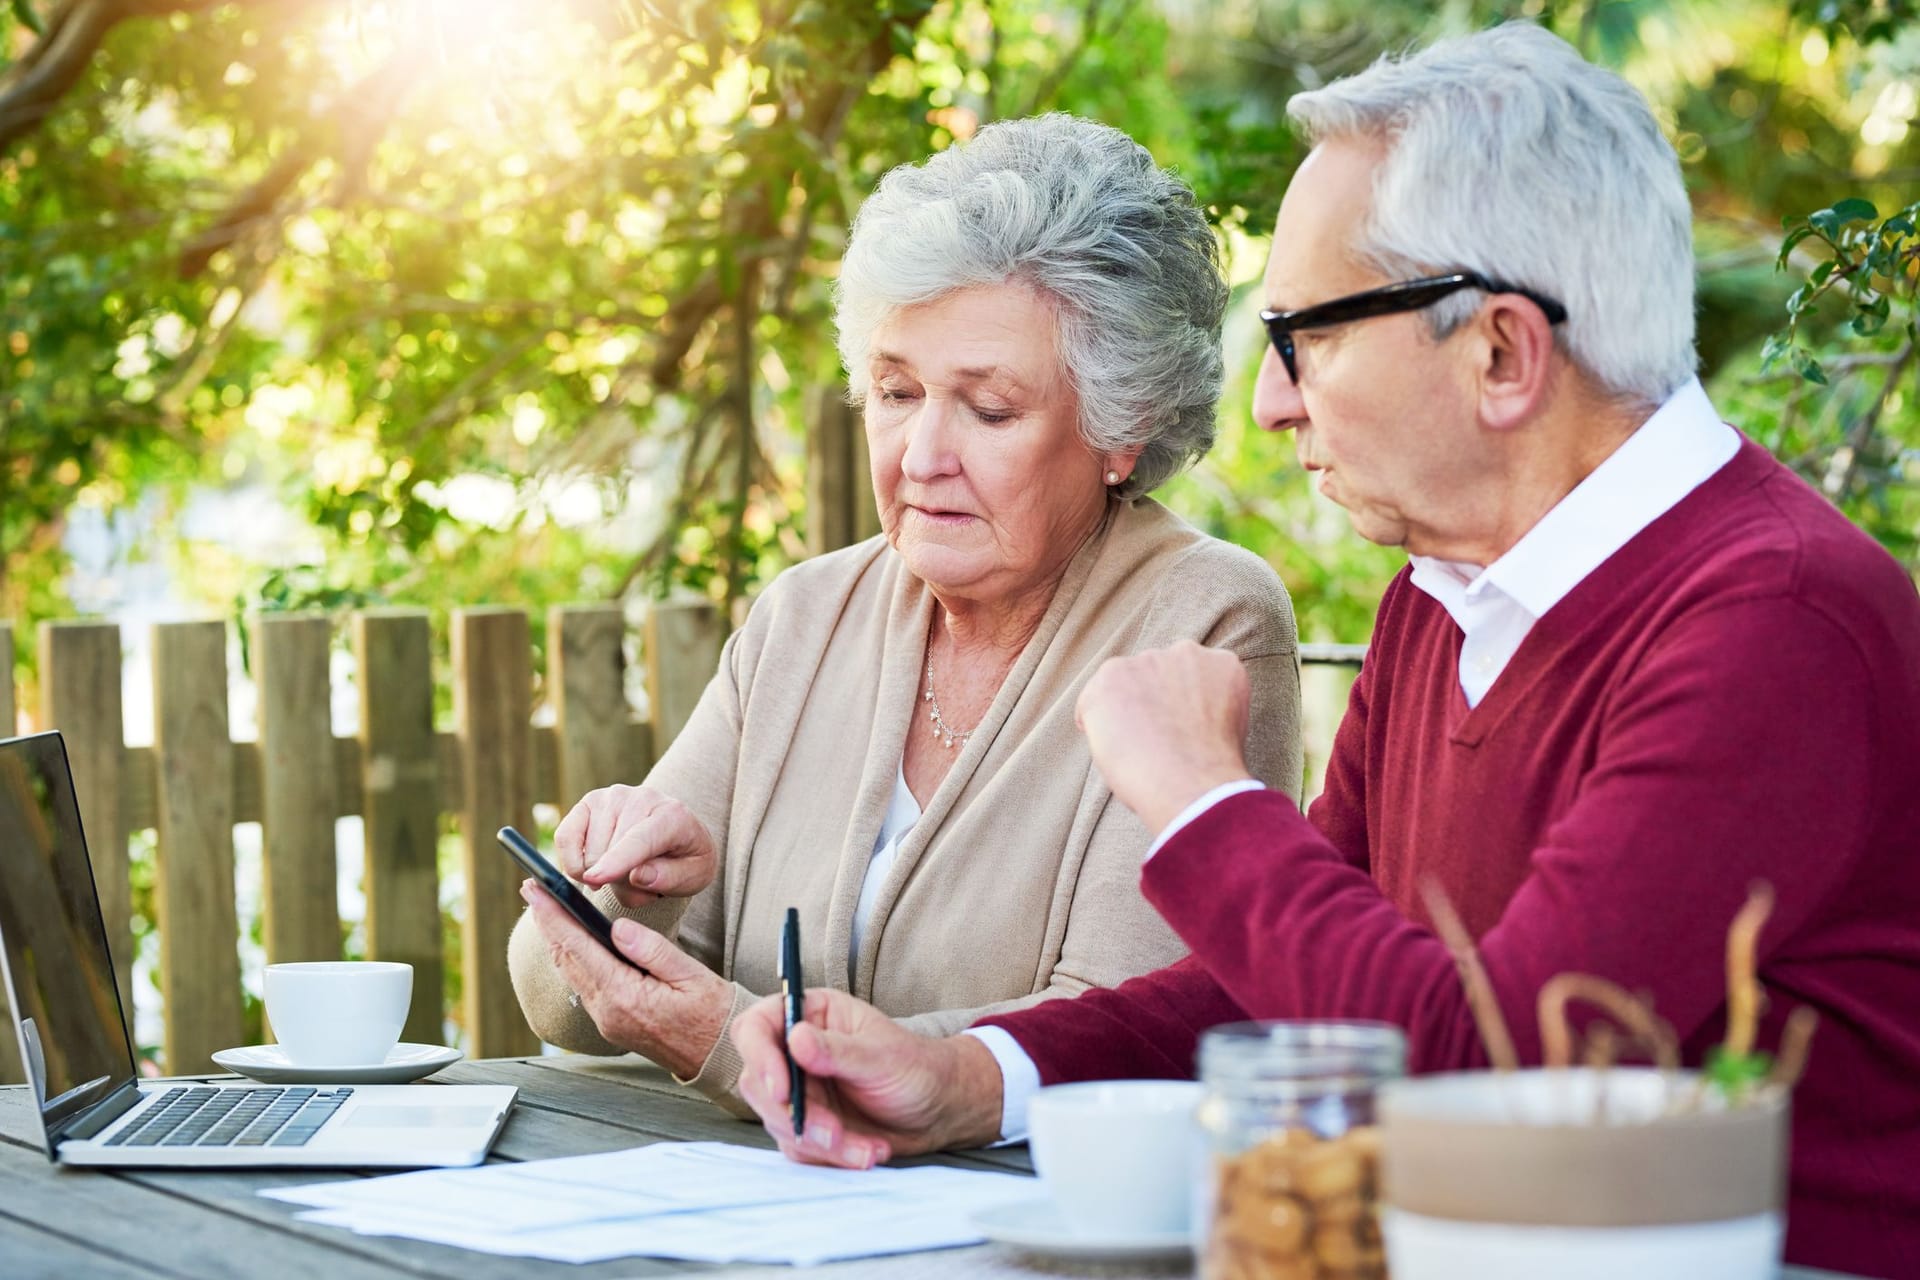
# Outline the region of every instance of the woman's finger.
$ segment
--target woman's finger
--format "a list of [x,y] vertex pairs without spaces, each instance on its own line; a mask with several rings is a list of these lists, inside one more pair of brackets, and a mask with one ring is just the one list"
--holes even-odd
[[618,881],[632,882],[631,877],[649,863],[665,854],[676,851],[677,833],[656,815],[649,815],[623,826],[604,851],[590,866],[584,878],[588,885],[598,886]]
[[631,888],[660,897],[692,896],[711,882],[711,869],[704,858],[667,852],[642,865],[627,878]]
[[671,985],[679,985],[710,972],[663,935],[631,919],[614,920],[612,930],[615,944],[624,955],[659,981]]
[[560,870],[572,879],[579,880],[584,873],[586,865],[584,850],[586,837],[593,817],[590,805],[594,793],[590,793],[574,805],[562,819],[555,831],[554,842],[555,861]]

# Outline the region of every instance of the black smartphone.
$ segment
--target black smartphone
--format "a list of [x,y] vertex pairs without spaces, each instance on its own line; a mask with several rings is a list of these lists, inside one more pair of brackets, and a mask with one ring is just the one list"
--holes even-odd
[[497,839],[513,860],[550,894],[579,924],[600,941],[607,950],[629,966],[639,968],[614,945],[610,920],[583,892],[512,826],[503,826],[497,833]]

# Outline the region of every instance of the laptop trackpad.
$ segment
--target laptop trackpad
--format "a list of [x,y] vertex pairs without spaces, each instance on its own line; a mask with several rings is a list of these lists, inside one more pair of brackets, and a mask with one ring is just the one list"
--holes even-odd
[[498,1112],[496,1108],[446,1105],[375,1104],[360,1105],[345,1116],[341,1123],[344,1128],[455,1128],[490,1125]]

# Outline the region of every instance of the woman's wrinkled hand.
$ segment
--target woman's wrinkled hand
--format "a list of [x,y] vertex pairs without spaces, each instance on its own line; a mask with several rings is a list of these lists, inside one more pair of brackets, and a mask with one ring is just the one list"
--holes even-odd
[[710,831],[684,804],[652,788],[615,785],[590,792],[572,808],[557,827],[554,844],[557,864],[566,875],[592,889],[610,885],[616,899],[629,910],[664,897],[691,897],[712,882],[717,870],[717,850]]
[[522,883],[521,892],[547,945],[556,968],[604,1038],[613,1045],[643,1055],[685,1078],[697,1075],[726,1026],[733,1005],[733,986],[663,936],[627,918],[613,921],[613,943],[631,964],[621,962],[530,879]]

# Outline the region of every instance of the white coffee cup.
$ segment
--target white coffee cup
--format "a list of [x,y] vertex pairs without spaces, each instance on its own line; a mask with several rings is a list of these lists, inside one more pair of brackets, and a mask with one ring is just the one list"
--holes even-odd
[[1157,1080],[1128,1080],[1055,1085],[1036,1092],[1028,1111],[1030,1146],[1037,1171],[1071,1231],[1093,1240],[1184,1234],[1190,1230],[1194,1162],[1200,1135],[1195,1115],[1203,1093],[1199,1083]]
[[264,996],[267,1018],[274,1036],[295,1065],[317,1067],[370,1066],[384,1062],[397,1043],[410,1006],[413,983],[412,966],[406,963],[332,961],[271,964],[265,969]]

